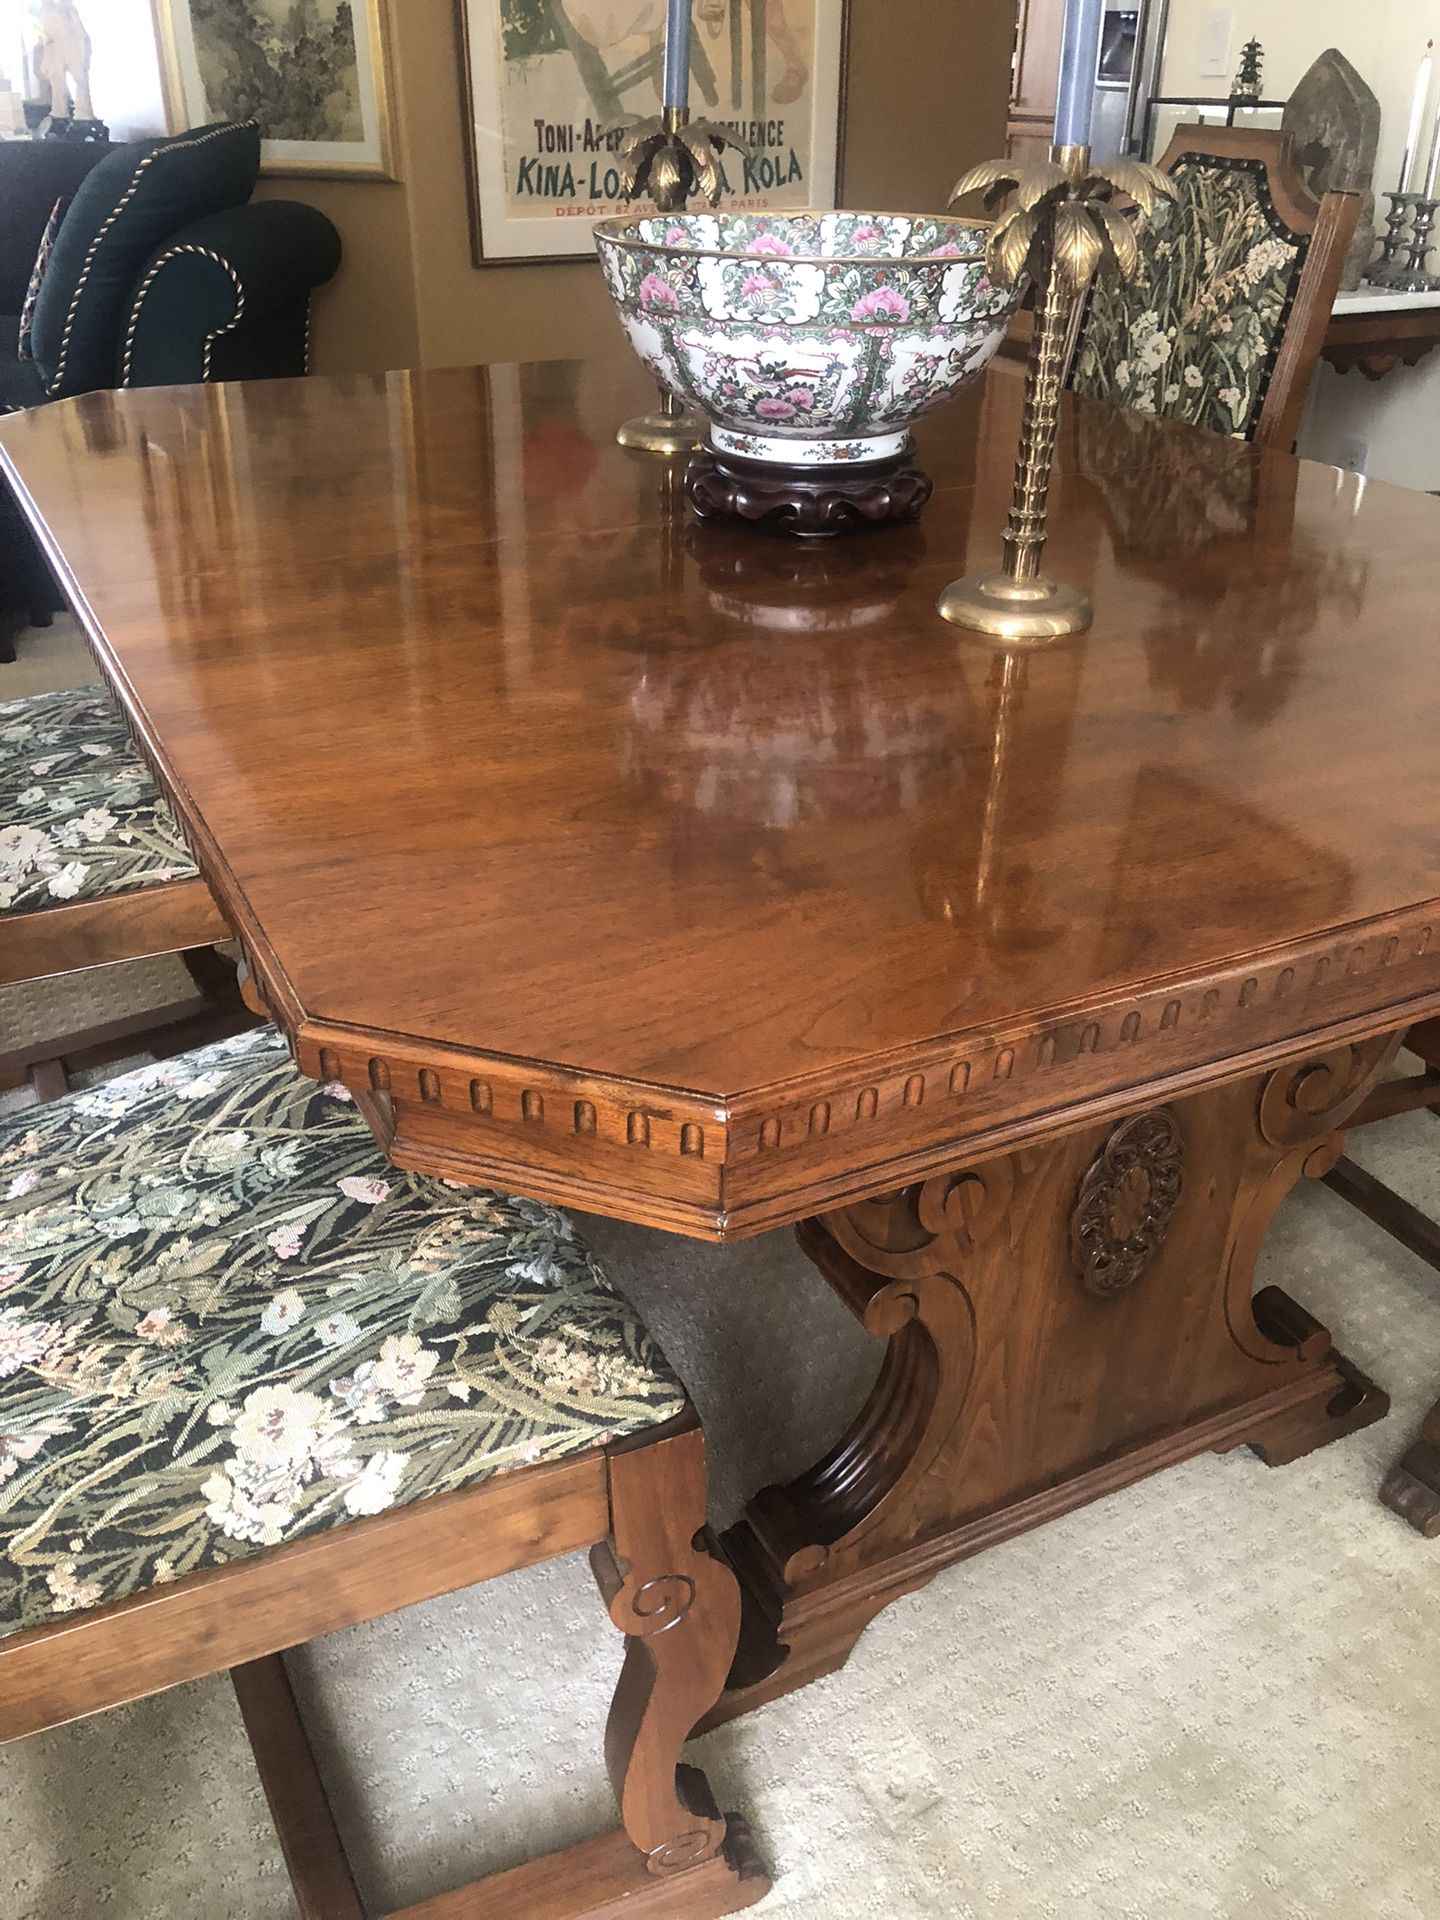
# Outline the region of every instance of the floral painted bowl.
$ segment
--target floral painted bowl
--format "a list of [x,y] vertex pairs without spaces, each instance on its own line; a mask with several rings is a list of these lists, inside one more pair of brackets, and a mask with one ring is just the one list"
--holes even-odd
[[710,418],[712,444],[719,453],[791,466],[855,465],[894,459],[910,451],[909,426],[951,399],[994,356],[1023,291],[993,285],[984,265],[985,226],[942,217],[857,213],[733,214],[721,213],[613,217],[596,225],[596,243],[611,292],[632,345],[659,383]]

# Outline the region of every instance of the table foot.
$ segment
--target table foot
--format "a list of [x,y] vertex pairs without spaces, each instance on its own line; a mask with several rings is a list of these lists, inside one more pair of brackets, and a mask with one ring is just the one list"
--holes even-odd
[[1426,1538],[1440,1538],[1440,1404],[1428,1416],[1421,1436],[1396,1464],[1382,1485],[1380,1496],[1382,1502]]
[[764,1489],[724,1543],[745,1595],[744,1625],[728,1692],[705,1724],[713,1725],[842,1666],[865,1627],[884,1607],[954,1562],[1197,1454],[1248,1445],[1277,1466],[1383,1416],[1386,1396],[1334,1350],[1327,1331],[1280,1291],[1253,1292],[1254,1262],[1278,1204],[1304,1174],[1324,1174],[1340,1152],[1339,1127],[1384,1070],[1399,1041],[1393,1037],[1300,1057],[1271,1072],[940,1176],[886,1198],[832,1212],[799,1228],[803,1248],[865,1327],[890,1343],[874,1392],[848,1433],[825,1458],[789,1486]]
[[1272,1468],[1287,1465],[1320,1447],[1347,1436],[1385,1417],[1390,1409],[1390,1396],[1344,1356],[1330,1348],[1330,1335],[1306,1310],[1277,1287],[1255,1295],[1256,1320],[1276,1341],[1302,1348],[1307,1342],[1328,1361],[1306,1379],[1306,1393],[1279,1410],[1261,1416],[1242,1441]]

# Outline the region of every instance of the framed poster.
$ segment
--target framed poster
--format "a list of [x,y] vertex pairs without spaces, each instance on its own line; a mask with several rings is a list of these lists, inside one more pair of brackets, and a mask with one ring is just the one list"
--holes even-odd
[[[466,88],[475,265],[589,257],[594,220],[627,210],[617,171],[615,125],[628,117],[659,115],[666,0],[457,0]],[[738,208],[783,210],[836,206],[840,183],[848,0],[694,0],[691,114],[730,125],[752,153],[725,155],[726,203]]]
[[173,132],[222,120],[258,119],[262,135],[262,166],[270,174],[362,176],[393,179],[382,0],[154,0],[170,127]]

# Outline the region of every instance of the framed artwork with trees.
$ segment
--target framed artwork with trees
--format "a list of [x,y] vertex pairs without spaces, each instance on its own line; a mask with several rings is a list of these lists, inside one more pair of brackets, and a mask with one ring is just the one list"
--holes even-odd
[[262,164],[266,173],[392,177],[392,135],[382,0],[153,0],[164,73],[167,110],[172,132],[221,120],[258,120],[262,135]]

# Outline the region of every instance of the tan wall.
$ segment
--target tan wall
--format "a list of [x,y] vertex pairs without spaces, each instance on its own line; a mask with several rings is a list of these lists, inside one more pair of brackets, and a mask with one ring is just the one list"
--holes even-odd
[[[598,330],[616,324],[595,265],[550,265],[475,269],[471,260],[460,83],[453,0],[390,0],[401,184],[275,181],[266,191],[311,199],[336,221],[348,256],[341,277],[317,302],[313,358],[317,372],[581,355]],[[1016,0],[853,0],[843,196],[846,204],[877,208],[940,208],[960,171],[971,162],[1003,152]]]
[[387,182],[268,178],[261,181],[255,198],[303,200],[321,209],[335,224],[343,239],[344,255],[337,279],[317,295],[312,311],[312,367],[318,372],[365,372],[420,364],[408,194],[403,186]]

